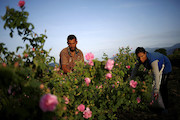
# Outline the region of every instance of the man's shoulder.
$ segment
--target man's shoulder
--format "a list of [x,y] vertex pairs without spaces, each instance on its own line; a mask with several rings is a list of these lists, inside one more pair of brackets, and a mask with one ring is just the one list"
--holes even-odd
[[67,47],[63,49],[62,49],[60,53],[64,53],[68,52],[68,47]]
[[82,54],[84,53],[79,49],[77,48],[79,53]]

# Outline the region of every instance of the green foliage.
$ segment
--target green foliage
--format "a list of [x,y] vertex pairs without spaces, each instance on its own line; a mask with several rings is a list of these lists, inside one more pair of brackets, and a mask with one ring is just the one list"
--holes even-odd
[[[57,95],[62,98],[65,96],[69,98],[70,102],[66,105],[64,100],[61,101],[62,107],[66,106],[67,110],[63,111],[63,114],[61,113],[62,117],[68,116],[69,120],[71,118],[82,119],[82,113],[75,115],[78,105],[83,104],[91,109],[93,115],[91,119],[117,119],[117,114],[126,111],[134,112],[132,111],[137,110],[148,110],[147,105],[149,104],[151,95],[151,89],[152,77],[148,71],[142,66],[139,68],[138,75],[135,80],[139,83],[136,88],[131,88],[129,84],[130,80],[125,76],[130,76],[130,72],[136,61],[134,53],[129,54],[129,46],[125,50],[119,49],[118,57],[115,58],[115,65],[111,71],[112,74],[112,78],[108,79],[104,76],[110,71],[104,69],[106,61],[101,62],[97,60],[93,60],[95,66],[86,65],[81,62],[76,63],[73,73],[69,73],[66,75],[57,76],[46,83],[43,84],[47,84],[51,83],[52,89],[51,87],[51,92]],[[91,82],[89,86],[87,86],[84,80],[86,77],[90,78]],[[137,96],[141,99],[141,103],[137,103]],[[130,64],[131,69],[125,68]],[[64,109],[60,107],[59,109]]]
[[168,55],[168,57],[170,60],[173,66],[175,66],[180,67],[179,63],[180,59],[180,49],[178,48],[174,50],[172,55]]
[[[117,119],[118,115],[119,114],[125,111],[132,112],[135,110],[148,110],[147,106],[150,101],[151,87],[152,77],[149,70],[148,72],[142,65],[139,69],[138,75],[134,80],[138,82],[137,88],[132,88],[129,84],[130,80],[129,77],[133,67],[136,62],[136,57],[134,53],[130,53],[129,47],[125,48],[121,48],[114,59],[115,63],[113,69],[109,71],[105,69],[105,65],[109,57],[105,54],[104,61],[93,60],[95,66],[86,65],[81,62],[77,62],[73,72],[66,75],[63,74],[63,72],[49,66],[49,62],[55,61],[55,57],[49,56],[51,49],[48,51],[44,50],[44,43],[47,36],[43,34],[39,35],[33,32],[34,26],[30,23],[27,22],[29,13],[24,11],[24,6],[19,12],[12,8],[11,9],[7,7],[6,14],[1,18],[5,21],[4,28],[8,28],[11,30],[10,37],[13,37],[14,30],[17,29],[18,33],[22,38],[22,40],[30,42],[26,44],[25,49],[21,46],[17,46],[16,52],[9,52],[2,42],[0,45],[0,79],[1,77],[0,86],[0,117],[6,119],[16,118],[21,120],[28,119],[61,119],[84,119],[82,111],[76,114],[78,105],[83,104],[87,107],[89,107],[92,112],[92,117],[88,119]],[[46,93],[50,93],[56,95],[59,103],[54,112],[43,112],[39,107],[39,103],[40,97]],[[91,79],[89,86],[87,86],[84,80],[87,77]],[[17,55],[19,48],[24,50],[22,55]],[[111,73],[113,78],[106,78],[106,73]],[[69,103],[65,104],[64,96],[69,99]],[[137,96],[142,100],[139,104],[137,101]]]

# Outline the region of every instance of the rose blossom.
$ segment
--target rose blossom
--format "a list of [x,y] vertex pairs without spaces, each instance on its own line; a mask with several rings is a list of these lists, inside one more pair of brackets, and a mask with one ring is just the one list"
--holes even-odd
[[53,95],[49,93],[47,94],[46,94],[41,97],[39,105],[41,109],[43,112],[50,111],[54,111],[56,107],[56,106],[58,103],[57,96]]
[[24,57],[27,58],[28,56],[27,52],[26,54],[25,52]]
[[107,73],[106,75],[106,79],[108,79],[112,78],[112,74],[111,73]]
[[40,84],[40,89],[44,89],[44,84]]
[[112,69],[114,65],[114,60],[108,59],[107,63],[106,61],[105,69],[109,70],[113,70]]
[[32,48],[32,51],[35,51],[35,48]]
[[18,55],[19,58],[21,58],[21,55]]
[[136,88],[137,84],[138,84],[137,81],[131,80],[130,82],[130,86],[134,88]]
[[141,101],[141,100],[138,96],[136,100],[137,100],[137,103],[140,103]]
[[14,66],[16,69],[19,65],[19,63],[17,62],[16,63],[15,61]]
[[85,78],[85,81],[87,85],[88,87],[90,82],[91,82],[90,78]]
[[104,87],[101,85],[100,84],[99,89]]
[[135,93],[135,89],[132,89],[132,92]]
[[76,115],[80,112],[77,111],[75,111],[75,115]]
[[153,99],[150,103],[151,106],[154,102]]
[[20,7],[23,7],[25,3],[25,1],[20,0],[18,3],[19,8]]
[[92,60],[90,60],[88,64],[91,66],[94,66],[94,64]]
[[94,53],[93,55],[90,51],[90,53],[87,53],[85,56],[86,60],[90,61],[94,59]]
[[2,65],[4,67],[8,66],[6,64],[6,63],[3,62]]
[[64,100],[65,100],[65,104],[68,104],[69,103],[69,99],[65,96],[63,96]]
[[9,94],[11,94],[12,86],[10,84],[8,91]]
[[126,66],[127,69],[131,69],[130,68],[129,64],[128,66]]
[[83,113],[83,117],[87,119],[91,117],[92,115],[92,110],[91,112],[88,106],[85,111]]
[[65,107],[64,105],[63,110],[66,111],[67,109],[66,105]]
[[80,111],[83,112],[84,112],[85,108],[85,105],[81,104],[76,108]]

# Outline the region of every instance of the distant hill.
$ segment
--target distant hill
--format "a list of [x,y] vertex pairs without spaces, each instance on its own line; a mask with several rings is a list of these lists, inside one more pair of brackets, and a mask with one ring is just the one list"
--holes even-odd
[[[153,52],[157,49],[163,48],[166,49],[167,55],[169,55],[173,54],[173,52],[176,48],[180,48],[180,43],[178,43],[170,47],[162,47],[150,48],[146,48],[144,49],[148,52]],[[110,59],[113,59],[117,56],[115,56]],[[136,51],[131,51],[133,53]]]
[[[180,48],[180,43],[178,43],[170,47],[164,47],[165,50],[166,48],[167,55],[169,55],[173,53],[173,52],[176,48]],[[155,48],[146,48],[145,47],[146,51],[150,52],[154,52],[156,49],[160,49],[157,47]],[[162,46],[161,48],[163,48]]]
[[57,63],[50,63],[49,66],[55,67],[55,64],[59,66],[59,64]]

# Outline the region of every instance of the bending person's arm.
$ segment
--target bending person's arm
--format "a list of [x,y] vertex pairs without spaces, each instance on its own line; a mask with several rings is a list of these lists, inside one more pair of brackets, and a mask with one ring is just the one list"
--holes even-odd
[[134,79],[134,77],[135,77],[137,72],[140,65],[139,61],[138,63],[136,63],[134,68],[133,69],[131,73],[131,77],[129,78]]
[[151,63],[153,75],[155,82],[155,89],[156,87],[155,92],[159,92],[160,86],[159,81],[160,83],[160,74],[158,64],[158,60],[156,60]]

